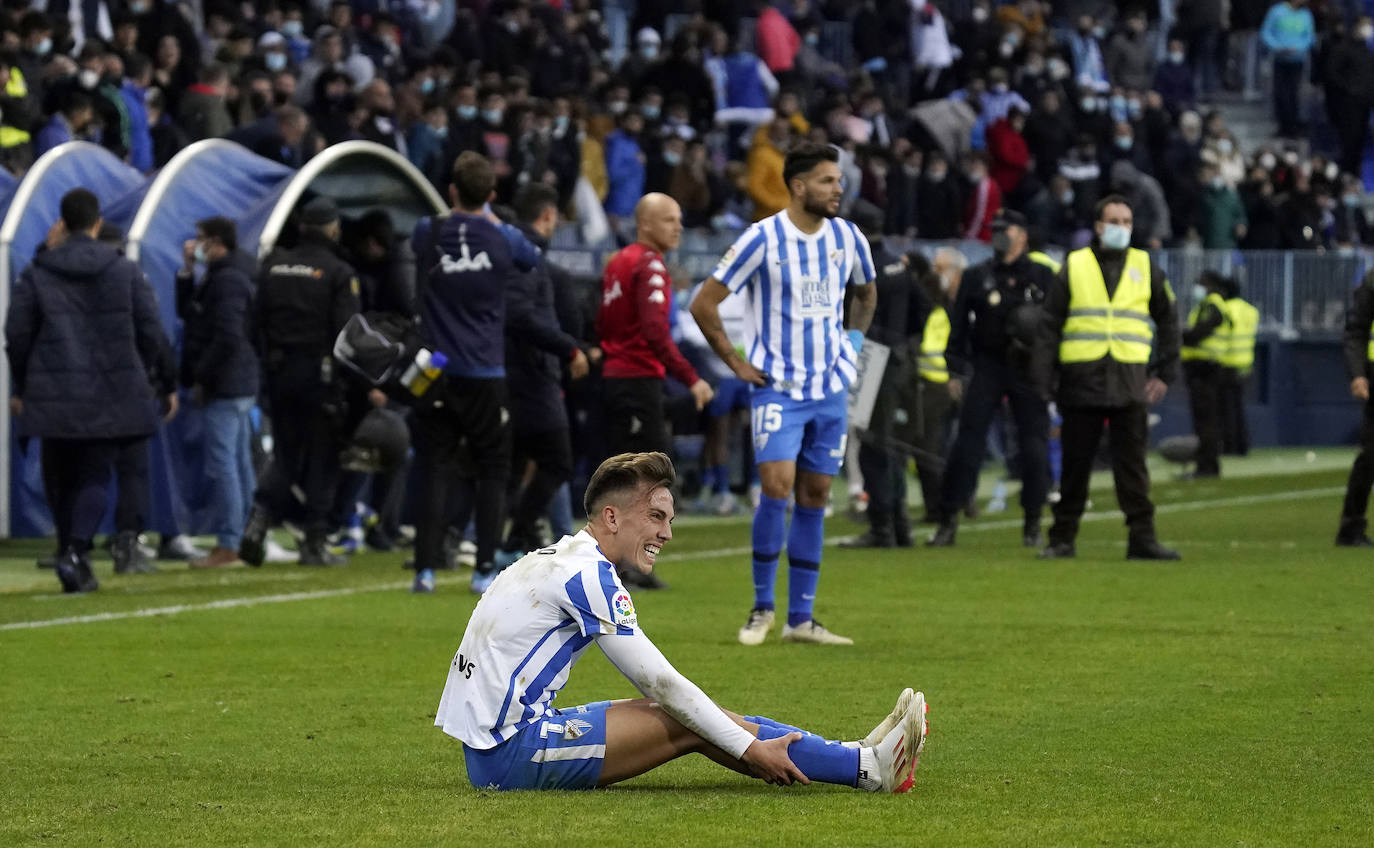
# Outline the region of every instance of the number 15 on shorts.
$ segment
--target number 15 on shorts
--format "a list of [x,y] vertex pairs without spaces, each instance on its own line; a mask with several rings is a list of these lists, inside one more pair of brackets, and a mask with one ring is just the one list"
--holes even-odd
[[756,450],[761,451],[765,448],[771,435],[780,431],[782,427],[782,405],[777,403],[768,403],[755,407],[752,412],[753,416],[753,430]]

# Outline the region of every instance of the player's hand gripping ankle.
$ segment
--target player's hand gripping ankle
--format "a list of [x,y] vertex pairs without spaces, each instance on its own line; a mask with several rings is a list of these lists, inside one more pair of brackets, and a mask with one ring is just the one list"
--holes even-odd
[[757,777],[770,784],[790,785],[794,782],[809,784],[809,780],[790,759],[788,752],[789,745],[801,739],[801,733],[791,732],[784,736],[769,740],[758,739],[747,748],[741,759]]

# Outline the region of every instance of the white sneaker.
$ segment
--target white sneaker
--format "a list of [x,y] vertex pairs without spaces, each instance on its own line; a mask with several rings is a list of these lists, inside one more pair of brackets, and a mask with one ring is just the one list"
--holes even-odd
[[813,619],[794,627],[785,624],[782,633],[782,641],[789,642],[834,645],[853,645],[853,640],[833,633]]
[[739,511],[738,504],[738,498],[731,491],[726,491],[719,494],[713,509],[715,514],[722,517],[733,515]]
[[739,642],[745,645],[755,646],[763,643],[772,627],[775,620],[775,611],[755,609],[751,611],[747,622],[738,632]]
[[910,791],[914,782],[914,773],[919,753],[923,749],[927,727],[926,718],[926,708],[923,693],[914,693],[902,718],[873,749],[881,781],[881,791],[902,794]]
[[265,561],[274,563],[281,562],[295,562],[298,557],[296,553],[287,549],[279,543],[269,537],[265,542]]
[[860,741],[853,743],[845,743],[857,747],[874,747],[902,720],[915,693],[911,688],[906,688],[901,692],[891,713],[886,717],[867,735]]

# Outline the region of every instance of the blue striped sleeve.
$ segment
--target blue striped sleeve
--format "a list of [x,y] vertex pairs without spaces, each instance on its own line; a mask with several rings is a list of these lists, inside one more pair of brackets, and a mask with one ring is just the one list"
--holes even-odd
[[763,261],[765,237],[763,229],[753,224],[726,252],[718,264],[712,276],[733,293],[738,293],[745,288]]
[[602,632],[601,620],[593,610],[591,603],[583,583],[582,573],[578,572],[565,583],[565,590],[572,607],[569,612],[577,623],[580,632],[585,636],[596,636]]
[[637,619],[632,600],[627,590],[622,586],[618,585],[613,575],[613,567],[608,563],[603,563],[600,572],[600,584],[616,635],[632,635],[637,628]]
[[868,284],[874,282],[876,278],[876,273],[870,248],[866,238],[856,225],[851,222],[847,222],[854,237],[856,253],[859,259],[858,266],[855,270],[862,275],[862,279],[856,282],[860,284]]

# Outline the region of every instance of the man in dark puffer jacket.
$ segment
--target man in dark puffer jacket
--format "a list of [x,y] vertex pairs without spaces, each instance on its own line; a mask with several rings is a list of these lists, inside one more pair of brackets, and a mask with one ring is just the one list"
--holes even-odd
[[110,246],[95,240],[102,224],[98,199],[86,189],[73,189],[61,199],[61,219],[52,241],[62,241],[39,255],[15,283],[5,327],[14,391],[10,404],[21,436],[41,438],[45,477],[55,484],[50,495],[62,553],[56,567],[65,592],[87,592],[99,588],[89,562],[90,543],[104,514],[114,459],[127,442],[146,438],[158,427],[159,403],[149,382],[149,372],[167,341],[159,320],[156,302],[138,267]]

